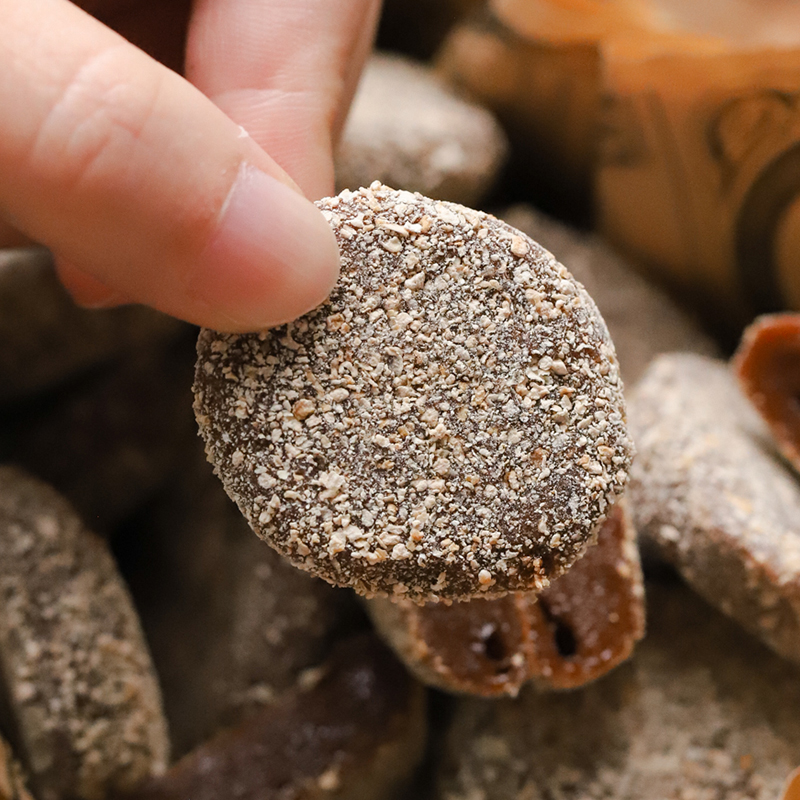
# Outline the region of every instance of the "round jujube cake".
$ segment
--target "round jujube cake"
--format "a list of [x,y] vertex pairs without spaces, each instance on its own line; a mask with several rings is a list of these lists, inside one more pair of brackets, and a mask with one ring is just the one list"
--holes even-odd
[[342,276],[326,303],[294,323],[261,334],[233,335],[204,330],[199,334],[195,410],[210,461],[254,530],[299,567],[365,594],[401,595],[420,602],[541,589],[582,555],[626,481],[632,453],[615,353],[602,318],[585,290],[553,256],[520,232],[484,213],[375,184],[318,202],[336,234],[342,254]]

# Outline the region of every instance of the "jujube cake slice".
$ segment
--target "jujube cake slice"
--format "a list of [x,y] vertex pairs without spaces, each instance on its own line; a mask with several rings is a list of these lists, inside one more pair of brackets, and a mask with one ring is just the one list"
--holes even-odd
[[31,787],[37,800],[103,800],[116,792],[129,789],[145,777],[162,772],[168,761],[169,742],[158,683],[134,605],[105,541],[87,530],[69,505],[54,489],[12,466],[3,466],[0,473],[0,716],[30,776]]
[[356,800],[390,800],[410,795],[403,793],[423,755],[427,733],[424,692],[373,635],[352,637],[340,643],[327,661],[316,684],[310,687],[299,686],[239,725],[222,731],[177,762],[165,775],[146,781],[124,799],[129,800]]
[[356,601],[350,592],[339,590],[296,569],[250,531],[244,518],[227,496],[200,452],[193,452],[181,462],[179,482],[154,505],[153,514],[133,534],[147,558],[145,565],[132,582],[132,591],[147,591],[148,602],[140,608],[143,627],[149,640],[162,688],[174,755],[180,757],[221,728],[240,723],[292,687],[304,672],[319,665],[340,633],[350,627]]
[[506,158],[508,146],[502,128],[487,109],[466,101],[422,63],[386,53],[375,53],[367,63],[349,114],[336,155],[336,178],[339,187],[359,186],[378,178],[383,182],[439,198],[472,205],[482,197],[496,178]]
[[[447,737],[434,767],[438,775],[436,800],[732,800],[777,800],[789,772],[800,762],[800,685],[795,667],[774,655],[681,584],[649,584],[648,633],[628,663],[594,683],[570,692],[540,692],[524,688],[518,698],[490,702],[470,698],[457,701]],[[782,800],[798,800],[790,794]]]
[[51,254],[42,248],[0,249],[0,395],[0,400],[7,402],[33,395],[69,381],[119,357],[172,340],[189,326],[142,306],[130,306],[103,310],[78,308],[58,279]]
[[632,473],[629,495],[638,533],[665,560],[673,564],[693,588],[783,656],[800,664],[800,486],[789,468],[778,459],[766,428],[740,392],[730,368],[724,362],[686,354],[671,354],[657,358],[638,385],[631,403],[631,424],[639,451]]
[[747,328],[732,363],[742,389],[769,426],[775,440],[782,453],[796,468],[800,470],[800,314],[787,313],[762,316]]
[[524,683],[533,680],[541,687],[571,689],[595,680],[629,657],[635,644],[644,634],[644,593],[635,533],[623,500],[615,506],[599,532],[597,544],[564,575],[552,582],[541,594],[521,593],[449,604],[439,603],[420,604],[376,598],[366,603],[378,631],[422,682],[449,691],[485,696],[516,695]]
[[531,607],[532,649],[531,670],[533,679],[539,686],[557,689],[573,689],[598,679],[630,657],[635,645],[645,634],[644,586],[635,531],[624,501],[615,507],[600,531],[598,543],[566,574],[557,580],[537,598],[537,603]]
[[342,254],[342,275],[328,302],[291,325],[256,335],[227,335],[204,330],[199,337],[195,409],[208,454],[224,484],[256,532],[301,567],[366,594],[404,596],[420,601],[541,589],[582,554],[624,486],[631,457],[617,363],[607,330],[592,300],[562,265],[525,235],[487,214],[376,185],[319,202],[336,234]]

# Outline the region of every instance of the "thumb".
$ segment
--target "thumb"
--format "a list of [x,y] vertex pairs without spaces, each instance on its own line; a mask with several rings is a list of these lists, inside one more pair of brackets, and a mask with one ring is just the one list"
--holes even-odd
[[0,214],[29,236],[48,245],[64,265],[60,272],[80,293],[80,285],[107,288],[112,295],[147,304],[193,323],[228,331],[255,330],[286,322],[323,301],[338,274],[338,250],[328,224],[279,166],[203,94],[66,0],[0,0],[0,22],[5,40],[0,63]]

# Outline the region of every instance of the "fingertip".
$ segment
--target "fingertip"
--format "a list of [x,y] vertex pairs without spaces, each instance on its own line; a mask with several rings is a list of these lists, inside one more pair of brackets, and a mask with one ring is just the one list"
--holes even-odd
[[240,169],[220,215],[218,226],[207,245],[187,274],[186,297],[208,309],[203,315],[212,319],[201,324],[232,332],[256,331],[276,326],[300,316],[323,302],[336,282],[339,272],[339,251],[331,227],[317,208],[294,189],[246,162]]

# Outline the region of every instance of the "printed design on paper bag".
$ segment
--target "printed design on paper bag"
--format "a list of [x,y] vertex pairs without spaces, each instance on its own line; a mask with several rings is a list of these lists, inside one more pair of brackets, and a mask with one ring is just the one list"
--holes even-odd
[[644,160],[647,148],[641,122],[632,99],[606,95],[601,102],[601,112],[599,126],[599,163],[624,167],[632,167]]
[[742,173],[748,172],[748,162],[763,156],[764,144],[770,140],[790,142],[789,146],[772,153],[765,163],[754,170],[755,174],[743,196],[734,225],[734,244],[735,266],[744,293],[755,312],[763,313],[787,307],[780,286],[780,272],[776,250],[777,235],[786,213],[796,199],[800,198],[800,142],[792,140],[792,128],[798,121],[798,95],[769,90],[733,99],[724,104],[708,126],[709,149],[722,172],[722,189],[729,190]]

